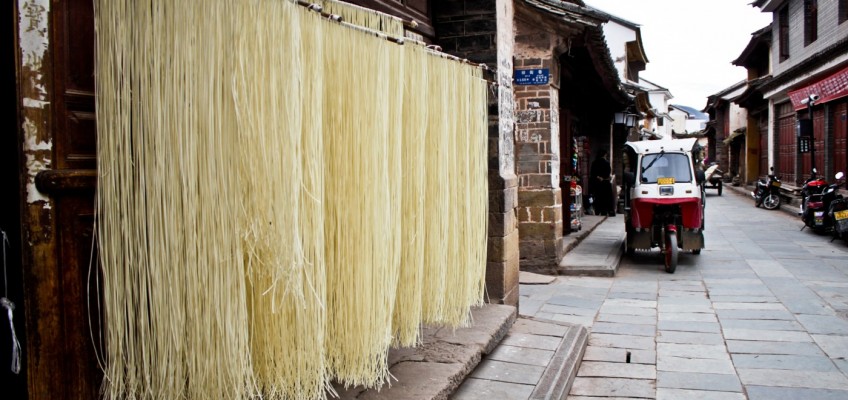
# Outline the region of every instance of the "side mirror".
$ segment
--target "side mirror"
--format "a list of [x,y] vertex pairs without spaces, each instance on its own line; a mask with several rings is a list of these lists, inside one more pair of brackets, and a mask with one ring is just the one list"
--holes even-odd
[[815,174],[817,173],[817,169],[816,168],[812,168],[812,173]]
[[702,184],[706,181],[705,172],[701,170],[697,170],[695,171],[696,175],[696,181],[698,184]]
[[627,171],[623,173],[623,180],[626,185],[631,187],[635,186],[636,180],[635,174],[631,172]]
[[770,170],[773,174],[774,170],[774,167],[772,166],[771,165]]
[[838,180],[842,179],[844,175],[843,172],[839,171],[841,172],[839,172],[835,175],[835,179]]

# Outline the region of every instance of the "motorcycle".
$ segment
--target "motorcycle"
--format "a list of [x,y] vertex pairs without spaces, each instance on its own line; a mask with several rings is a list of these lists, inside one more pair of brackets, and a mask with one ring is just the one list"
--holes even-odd
[[[706,182],[704,185],[704,189],[717,189],[717,193],[720,197],[722,195],[723,187],[723,183],[722,183],[724,171],[718,169],[718,165],[715,163],[711,163],[710,167],[706,168],[705,175]],[[709,185],[705,184],[708,183]]]
[[[833,224],[832,232],[833,240],[840,238],[844,239],[848,242],[848,199],[843,198],[842,194],[836,194],[834,199],[831,203],[827,214]],[[840,172],[835,175],[837,182],[844,177],[844,172]],[[835,189],[838,188],[839,184],[837,183]]]
[[766,179],[761,179],[757,181],[755,191],[751,192],[751,194],[755,202],[755,207],[759,207],[760,205],[769,210],[777,209],[781,203],[780,192],[781,182],[777,176],[773,174],[775,168],[771,167],[770,170],[771,172]]
[[[833,219],[829,213],[832,202],[842,197],[838,192],[839,181],[845,175],[841,172],[836,174],[837,183],[818,185],[824,188],[818,193],[809,194],[802,204],[803,211],[802,215],[802,219],[806,226],[818,232],[824,232],[833,226]],[[844,214],[840,213],[840,217]]]
[[801,193],[802,200],[799,209],[798,215],[802,217],[802,221],[806,213],[807,203],[809,197],[814,194],[820,194],[826,185],[826,181],[824,179],[817,177],[817,168],[812,168],[811,175],[805,182],[801,189]]
[[636,249],[648,250],[658,247],[663,255],[666,273],[674,273],[677,267],[679,250],[689,251],[697,256],[704,247],[704,192],[702,186],[705,182],[705,174],[703,170],[693,168],[696,164],[694,158],[697,153],[697,139],[670,139],[629,142],[625,143],[623,156],[625,208],[624,212],[625,232],[624,250],[629,256]]

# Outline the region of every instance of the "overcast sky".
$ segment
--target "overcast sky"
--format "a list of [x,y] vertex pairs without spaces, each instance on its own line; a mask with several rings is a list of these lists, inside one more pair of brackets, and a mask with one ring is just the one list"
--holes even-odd
[[640,76],[668,89],[674,97],[669,103],[693,107],[699,110],[706,106],[706,97],[746,78],[746,71],[729,63],[739,56],[751,38],[750,34],[769,24],[772,19],[771,13],[761,13],[760,9],[748,5],[754,0],[584,0],[588,5],[640,25],[643,46],[649,62]]

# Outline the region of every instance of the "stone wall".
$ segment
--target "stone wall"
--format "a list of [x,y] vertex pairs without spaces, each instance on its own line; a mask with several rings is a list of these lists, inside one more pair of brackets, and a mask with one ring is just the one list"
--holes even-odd
[[489,134],[488,138],[489,170],[489,197],[488,244],[486,281],[489,302],[518,305],[518,278],[519,266],[518,231],[516,209],[518,202],[518,180],[515,174],[514,121],[514,97],[512,89],[513,54],[514,46],[513,25],[514,13],[512,0],[491,0],[485,1],[455,0],[433,2],[433,14],[437,43],[446,52],[479,63],[484,63],[495,71],[494,78],[497,83],[496,90],[489,91]]
[[560,116],[559,91],[560,67],[558,59],[566,32],[561,32],[543,24],[531,16],[524,15],[517,23],[515,69],[548,69],[550,74],[549,84],[516,86],[516,170],[519,177],[518,216],[522,270],[554,274],[562,255],[563,231],[563,196],[560,187]]

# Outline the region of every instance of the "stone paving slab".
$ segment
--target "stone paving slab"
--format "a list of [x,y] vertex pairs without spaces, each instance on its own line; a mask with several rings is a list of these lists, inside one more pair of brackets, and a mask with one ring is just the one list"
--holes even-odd
[[536,386],[546,366],[529,365],[488,359],[482,361],[470,376],[474,378],[483,379],[494,381],[532,385]]
[[502,344],[486,357],[486,359],[532,366],[546,367],[549,362],[554,352],[550,350],[545,350],[533,348],[520,347]]
[[522,318],[518,318],[509,330],[509,334],[518,333],[525,333],[529,334],[562,337],[572,328],[568,325],[554,324],[547,322],[534,319]]
[[596,319],[596,321],[601,322],[624,323],[628,324],[649,325],[656,326],[657,322],[657,318],[650,316],[633,316],[629,315],[609,314],[599,314]]
[[552,297],[548,302],[548,304],[578,308],[593,309],[598,309],[603,303],[603,299],[593,300],[583,297],[563,295]]
[[638,307],[618,306],[608,305],[604,304],[600,309],[599,312],[603,314],[635,315],[642,316],[650,316],[654,317],[658,314],[656,309]]
[[658,331],[658,334],[656,338],[657,343],[669,343],[692,344],[706,344],[710,345],[723,344],[725,339],[720,334],[708,333],[682,332],[672,331]]
[[733,319],[721,319],[721,326],[726,329],[747,329],[760,330],[783,331],[803,331],[804,329],[797,321],[783,320]]
[[592,333],[601,333],[640,336],[654,337],[656,333],[656,327],[652,325],[605,322],[595,322],[591,328]]
[[694,390],[663,388],[658,388],[656,398],[658,400],[746,400],[746,397],[741,393],[726,392],[714,391]]
[[736,340],[727,340],[726,345],[730,353],[737,354],[774,354],[797,355],[823,355],[822,350],[815,343],[797,342],[789,345],[785,342]]
[[831,389],[840,390],[848,389],[848,378],[842,372],[822,372],[781,370],[773,369],[752,369],[738,368],[737,372],[740,379],[744,385],[789,387],[800,388]]
[[708,304],[684,304],[668,302],[661,302],[658,307],[658,311],[661,313],[705,313],[710,314],[714,313],[712,305]]
[[577,396],[611,397],[616,396],[644,398],[652,399],[655,398],[655,386],[654,381],[650,380],[615,378],[599,378],[577,377],[574,381],[570,394]]
[[670,312],[662,312],[658,314],[658,321],[670,321],[693,322],[718,322],[716,315],[712,314],[704,313]]
[[546,304],[540,308],[541,312],[557,314],[564,314],[586,316],[590,316],[594,317],[598,313],[598,308],[588,308],[572,307],[553,304]]
[[748,400],[764,400],[787,399],[804,399],[827,400],[843,400],[848,399],[848,390],[836,390],[820,389],[798,388],[770,387],[757,386],[747,386],[747,390]]
[[821,349],[830,357],[835,359],[839,358],[844,359],[848,359],[848,336],[836,335],[813,335],[812,337]]
[[797,315],[796,318],[804,327],[806,331],[812,334],[833,334],[848,335],[848,321],[835,316],[823,315]]
[[528,399],[534,388],[534,385],[515,384],[489,380],[469,378],[462,385],[451,397],[452,400],[482,400],[505,399]]
[[731,309],[724,310],[718,309],[715,314],[721,319],[742,319],[777,320],[788,320],[795,321],[795,318],[793,314],[786,310],[729,310]]
[[700,333],[721,333],[721,326],[716,322],[706,322],[684,321],[658,321],[657,329],[665,331],[699,332]]
[[652,293],[626,292],[610,292],[607,298],[612,299],[619,299],[642,300],[656,300],[657,295]]
[[823,356],[776,355],[753,354],[735,354],[731,357],[736,368],[757,369],[771,369],[794,370],[808,371],[831,372],[838,370],[830,358]]
[[808,333],[795,331],[780,331],[753,329],[723,329],[725,339],[731,340],[773,341],[794,342],[811,342],[812,338]]
[[618,348],[644,350],[654,350],[655,346],[655,341],[653,337],[647,337],[624,335],[602,334],[591,334],[589,338],[589,345],[592,346]]
[[644,379],[656,379],[657,373],[655,365],[614,362],[589,361],[583,360],[577,373],[577,377],[600,377],[621,378]]
[[559,337],[552,336],[538,335],[526,333],[508,333],[506,337],[501,341],[500,345],[516,346],[526,348],[548,350],[553,351],[557,349],[561,341]]
[[779,301],[776,297],[772,296],[754,296],[732,295],[711,295],[711,300],[716,302],[727,303],[775,303]]
[[546,275],[542,274],[538,274],[525,271],[519,271],[519,283],[527,285],[545,285],[553,283],[556,279],[556,276]]
[[657,371],[683,372],[700,373],[723,374],[733,375],[737,373],[732,363],[729,359],[697,359],[669,356],[665,356],[658,350],[657,365]]
[[663,371],[657,371],[657,388],[668,388],[683,389],[730,392],[742,392],[742,386],[737,376],[728,374],[691,373],[685,372]]
[[554,314],[548,318],[554,321],[575,324],[587,327],[591,327],[593,323],[594,319],[592,316],[566,315],[568,314]]
[[691,344],[657,343],[657,354],[665,356],[699,359],[717,359],[730,360],[730,356],[727,352],[724,344],[711,345]]
[[716,310],[766,310],[783,311],[787,309],[782,303],[741,303],[737,302],[735,303],[713,303],[713,308]]
[[628,352],[630,355],[630,363],[637,364],[643,364],[656,365],[656,352],[651,350],[630,350],[618,348],[612,348],[592,346],[588,346],[585,351],[583,361],[600,361],[626,363]]
[[642,300],[620,299],[607,299],[603,304],[604,306],[619,307],[629,307],[650,308],[652,309],[657,307],[657,301]]

